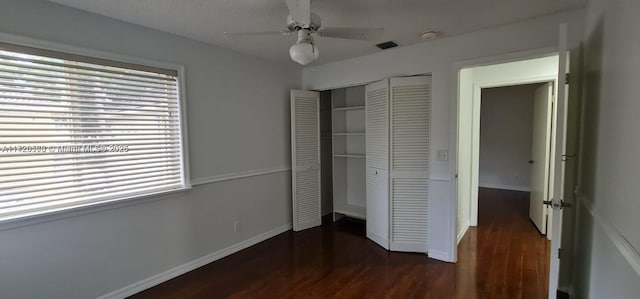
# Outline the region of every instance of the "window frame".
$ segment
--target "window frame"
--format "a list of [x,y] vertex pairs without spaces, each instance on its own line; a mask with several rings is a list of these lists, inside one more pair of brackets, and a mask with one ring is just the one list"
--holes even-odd
[[157,200],[161,200],[175,197],[180,194],[191,189],[189,154],[187,110],[185,75],[185,65],[157,61],[136,57],[69,45],[0,32],[0,42],[21,47],[33,48],[39,51],[56,53],[65,55],[74,56],[125,64],[131,66],[140,66],[143,71],[145,67],[175,71],[177,75],[178,108],[180,120],[180,152],[182,165],[181,170],[182,188],[174,190],[163,191],[140,195],[136,195],[120,198],[93,202],[43,210],[0,220],[0,231],[28,225],[46,222],[128,206],[135,205]]

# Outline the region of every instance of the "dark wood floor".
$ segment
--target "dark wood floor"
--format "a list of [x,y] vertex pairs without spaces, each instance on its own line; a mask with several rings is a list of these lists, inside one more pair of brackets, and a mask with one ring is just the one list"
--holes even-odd
[[364,238],[364,223],[346,220],[297,233],[288,232],[135,295],[133,298],[491,298],[547,298],[549,243],[540,235],[528,219],[528,193],[480,189],[479,226],[469,230],[459,246],[459,263],[452,264],[429,259],[423,254],[390,253]]

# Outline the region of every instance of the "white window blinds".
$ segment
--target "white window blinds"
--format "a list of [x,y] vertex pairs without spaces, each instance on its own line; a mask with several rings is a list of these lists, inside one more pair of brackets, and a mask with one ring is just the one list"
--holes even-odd
[[177,72],[171,71],[9,45],[0,44],[0,220],[99,202],[116,200],[184,188],[180,114]]

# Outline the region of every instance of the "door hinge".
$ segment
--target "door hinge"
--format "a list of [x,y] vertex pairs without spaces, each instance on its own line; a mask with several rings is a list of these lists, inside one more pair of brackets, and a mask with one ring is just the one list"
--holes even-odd
[[562,248],[558,248],[557,257],[559,259],[561,259],[562,255]]
[[570,73],[566,73],[565,76],[565,84],[567,84],[567,86],[570,82]]

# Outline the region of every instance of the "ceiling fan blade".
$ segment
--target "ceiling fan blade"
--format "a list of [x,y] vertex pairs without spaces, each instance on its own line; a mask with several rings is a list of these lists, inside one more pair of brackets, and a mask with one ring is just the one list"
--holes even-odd
[[337,38],[345,39],[362,40],[377,40],[383,37],[384,28],[359,28],[337,27],[322,27],[317,31],[318,35],[322,37]]
[[311,21],[311,15],[310,0],[285,0],[286,4],[293,19],[299,23],[308,25]]
[[225,35],[230,36],[239,36],[237,37],[244,36],[275,36],[277,35],[286,36],[290,35],[295,32],[291,31],[283,30],[281,31],[275,31],[255,32],[224,32]]

